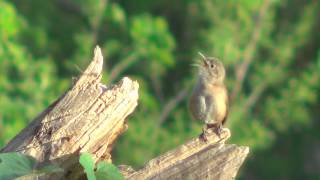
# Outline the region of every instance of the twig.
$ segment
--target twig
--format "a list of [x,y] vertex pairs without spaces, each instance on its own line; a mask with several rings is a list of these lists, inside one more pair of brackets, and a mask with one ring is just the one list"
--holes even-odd
[[91,25],[93,35],[92,35],[93,40],[93,44],[96,44],[97,42],[97,38],[99,30],[101,23],[101,21],[107,5],[107,0],[100,0],[98,13],[97,15],[93,21]]
[[108,79],[109,83],[112,83],[115,79],[116,78],[128,67],[140,59],[137,56],[137,54],[131,54],[122,61],[117,64],[111,71],[110,75]]
[[256,45],[260,37],[261,32],[262,28],[262,23],[270,4],[270,0],[265,0],[261,8],[260,7],[259,15],[257,18],[251,38],[249,43],[246,47],[244,51],[243,60],[243,62],[236,71],[236,82],[235,87],[231,95],[231,101],[233,101],[237,96],[240,92],[242,88],[243,82],[247,73],[249,67],[252,61],[254,52],[256,49]]
[[254,90],[247,99],[245,103],[244,104],[243,109],[242,107],[243,112],[247,113],[250,108],[254,106],[267,86],[267,84],[263,83],[261,84],[257,87]]
[[161,113],[159,120],[159,125],[160,125],[164,122],[165,122],[168,117],[173,109],[175,109],[180,102],[186,97],[188,93],[188,89],[183,89],[177,93],[173,98],[169,100],[167,104],[165,105]]
[[162,85],[158,78],[158,75],[154,73],[150,75],[151,80],[151,84],[154,90],[156,95],[159,100],[161,105],[165,104],[164,103],[164,97],[162,89]]

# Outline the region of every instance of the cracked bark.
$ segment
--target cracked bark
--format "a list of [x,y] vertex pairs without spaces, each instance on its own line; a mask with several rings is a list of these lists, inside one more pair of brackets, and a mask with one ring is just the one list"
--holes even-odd
[[[24,129],[3,148],[0,152],[19,152],[33,156],[39,163],[39,167],[43,164],[51,163],[56,164],[64,169],[64,173],[42,176],[43,179],[78,179],[83,177],[83,172],[78,163],[79,153],[84,152],[88,152],[94,155],[95,161],[104,160],[111,161],[111,154],[112,146],[118,136],[127,129],[126,120],[127,116],[132,113],[137,105],[138,95],[138,83],[125,77],[118,84],[114,85],[106,86],[100,83],[102,76],[103,59],[100,48],[96,47],[93,60],[84,72],[67,92],[63,95],[39,115]],[[226,129],[219,138],[213,133],[209,134],[207,144],[196,138],[152,160],[148,163],[141,170],[135,171],[128,166],[120,166],[121,171],[127,179],[230,179],[234,178],[249,151],[248,147],[241,147],[234,145],[223,144],[230,136],[230,131]]]

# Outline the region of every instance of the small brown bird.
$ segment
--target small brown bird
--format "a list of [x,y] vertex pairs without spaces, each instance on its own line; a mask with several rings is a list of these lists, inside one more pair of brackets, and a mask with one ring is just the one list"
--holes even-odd
[[228,93],[226,88],[224,84],[225,74],[225,69],[221,61],[215,58],[211,57],[207,57],[199,53],[202,57],[202,61],[200,61],[200,64],[194,64],[199,67],[198,79],[196,84],[193,90],[189,103],[189,107],[192,115],[195,119],[204,121],[206,124],[200,137],[205,141],[207,141],[206,135],[207,129],[213,128],[217,135],[220,135],[222,128],[222,126],[226,121],[228,113]]

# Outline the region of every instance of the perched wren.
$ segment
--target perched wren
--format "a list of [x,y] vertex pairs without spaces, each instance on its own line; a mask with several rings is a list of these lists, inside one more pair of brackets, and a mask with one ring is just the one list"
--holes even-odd
[[225,69],[221,61],[215,58],[211,57],[207,57],[199,53],[203,60],[196,64],[195,65],[199,67],[198,79],[194,88],[191,96],[189,101],[189,105],[190,111],[193,117],[198,120],[204,121],[205,123],[202,134],[199,136],[205,141],[207,141],[206,135],[207,129],[213,128],[216,134],[220,135],[222,129],[222,125],[226,122],[228,111],[228,93],[225,85],[224,84],[225,74]]

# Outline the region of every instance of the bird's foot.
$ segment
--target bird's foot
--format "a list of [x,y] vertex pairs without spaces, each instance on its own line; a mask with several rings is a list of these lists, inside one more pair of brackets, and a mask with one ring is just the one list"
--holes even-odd
[[204,142],[208,142],[208,138],[207,137],[209,132],[213,132],[212,131],[221,139],[221,136],[223,129],[221,124],[207,124],[204,128],[203,126],[202,132],[199,137],[199,139],[203,141]]
[[212,129],[219,138],[221,138],[222,130],[223,132],[222,124],[208,124],[207,127],[207,129]]
[[218,125],[214,130],[215,133],[217,134],[220,139],[221,139],[221,135],[223,130],[221,125]]
[[199,139],[204,142],[208,142],[207,135],[207,133],[204,129],[203,132],[199,135]]

